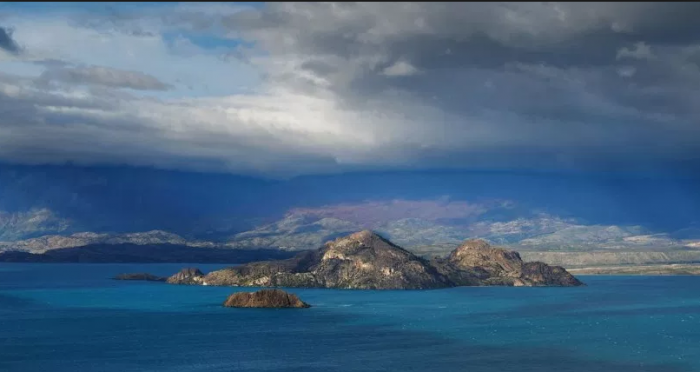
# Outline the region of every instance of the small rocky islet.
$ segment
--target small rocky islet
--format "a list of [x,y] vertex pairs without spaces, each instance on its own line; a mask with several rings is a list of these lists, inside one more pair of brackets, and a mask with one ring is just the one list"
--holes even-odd
[[279,289],[263,289],[256,292],[240,292],[232,294],[224,301],[223,307],[248,308],[310,308],[311,306],[298,298],[296,295],[288,293]]
[[523,262],[518,252],[495,247],[482,240],[467,240],[445,257],[428,260],[417,256],[370,231],[366,230],[328,242],[316,251],[304,251],[289,259],[248,263],[240,266],[218,270],[205,274],[195,268],[184,269],[165,280],[171,284],[258,287],[325,288],[348,289],[432,289],[462,286],[580,286],[585,285],[561,267],[548,265],[540,262]]

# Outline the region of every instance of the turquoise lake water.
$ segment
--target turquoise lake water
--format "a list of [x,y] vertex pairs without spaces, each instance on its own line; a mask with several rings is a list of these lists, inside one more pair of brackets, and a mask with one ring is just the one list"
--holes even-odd
[[[414,371],[525,372],[568,371],[575,372],[700,371],[700,277],[621,277],[581,276],[588,286],[580,288],[459,288],[423,291],[378,291],[290,289],[314,307],[310,309],[230,309],[219,306],[230,293],[246,289],[168,285],[161,283],[110,281],[111,276],[125,272],[148,272],[168,276],[187,264],[0,264],[0,371],[116,371]],[[224,265],[195,265],[206,272]]]

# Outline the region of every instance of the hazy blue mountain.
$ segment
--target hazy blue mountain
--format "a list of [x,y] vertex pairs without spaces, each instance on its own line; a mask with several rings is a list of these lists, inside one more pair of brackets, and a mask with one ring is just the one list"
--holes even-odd
[[23,212],[33,209],[47,209],[82,226],[89,231],[114,231],[121,232],[144,231],[158,229],[172,231],[182,234],[203,233],[223,229],[227,231],[251,227],[245,221],[251,218],[270,215],[276,207],[269,191],[270,181],[241,176],[167,171],[146,168],[120,167],[36,166],[1,165],[0,170],[0,210],[10,213]]
[[[221,174],[185,172],[131,167],[34,166],[0,165],[0,241],[22,240],[47,235],[65,236],[81,232],[119,234],[160,230],[180,235],[183,239],[256,246],[309,247],[333,237],[363,228],[373,228],[406,247],[430,244],[450,244],[474,237],[483,237],[497,244],[556,247],[570,245],[622,243],[629,246],[674,245],[679,241],[700,238],[695,222],[700,220],[700,196],[695,192],[700,184],[697,179],[673,179],[649,177],[624,177],[606,174],[528,174],[499,172],[383,172],[309,176],[280,180]],[[404,202],[387,208],[386,203],[399,200]]]
[[0,241],[11,241],[31,238],[49,234],[70,233],[75,226],[70,220],[58,216],[49,209],[44,208],[42,209],[31,209],[27,211],[17,212],[10,212],[0,211]]
[[15,241],[0,241],[0,251],[10,251],[8,250],[36,253],[42,253],[49,250],[64,248],[69,248],[100,244],[101,245],[117,245],[122,244],[145,245],[152,245],[165,244],[192,247],[202,247],[213,248],[221,245],[215,243],[206,241],[188,240],[178,235],[164,231],[154,230],[155,231],[114,234],[106,233],[84,232],[67,235],[46,235],[30,239]]

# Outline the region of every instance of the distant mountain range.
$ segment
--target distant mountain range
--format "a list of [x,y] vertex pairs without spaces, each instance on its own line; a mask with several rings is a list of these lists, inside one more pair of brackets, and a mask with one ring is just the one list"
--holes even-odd
[[[421,253],[444,254],[465,239],[482,238],[494,243],[528,251],[568,251],[668,249],[700,246],[700,230],[690,228],[668,233],[651,232],[640,226],[594,225],[572,218],[563,218],[540,211],[521,211],[514,203],[506,202],[470,205],[462,215],[456,214],[450,202],[434,201],[432,207],[438,211],[440,202],[445,206],[445,214],[436,213],[424,214],[406,212],[401,215],[385,213],[386,218],[377,217],[382,213],[375,214],[372,220],[361,218],[366,209],[380,212],[390,210],[398,203],[403,210],[407,201],[390,202],[326,207],[315,210],[292,210],[281,220],[229,237],[227,244],[233,247],[275,247],[288,250],[314,249],[327,241],[359,229],[368,228],[378,232],[400,245]],[[357,213],[349,213],[350,208]]]
[[162,231],[156,231],[116,234],[87,232],[77,233],[65,236],[59,235],[48,235],[29,239],[10,242],[0,242],[0,251],[6,251],[10,250],[37,253],[42,253],[50,250],[85,246],[98,244],[103,245],[117,245],[122,244],[145,245],[152,245],[165,244],[191,247],[214,248],[224,246],[221,244],[204,241],[187,240],[178,235]]
[[692,262],[700,262],[700,177],[669,178],[650,175],[624,176],[610,173],[570,174],[473,171],[374,171],[297,177],[290,179],[265,179],[252,176],[159,170],[147,167],[56,165],[13,165],[0,163],[0,251],[20,252],[13,260],[39,260],[30,253],[54,252],[40,260],[67,262],[93,260],[124,262],[135,259],[151,262],[166,251],[174,254],[161,259],[181,261],[190,258],[231,262],[263,248],[287,254],[306,249],[316,249],[326,241],[368,228],[421,256],[443,255],[468,238],[480,238],[522,253],[523,258],[568,266]]
[[700,248],[700,229],[692,227],[672,232],[652,232],[640,226],[594,225],[572,218],[564,218],[542,211],[525,210],[513,202],[498,200],[479,202],[454,201],[440,199],[415,201],[403,200],[378,201],[350,204],[339,204],[315,208],[292,209],[280,220],[265,224],[253,229],[216,240],[194,239],[159,230],[132,233],[78,232],[78,226],[46,209],[39,209],[18,213],[0,213],[0,251],[12,250],[39,253],[49,250],[100,244],[127,244],[142,245],[169,244],[196,248],[263,249],[269,248],[292,251],[315,249],[330,240],[364,229],[370,229],[415,252],[422,255],[444,254],[466,239],[478,238],[523,251],[562,251],[566,252],[667,250]]

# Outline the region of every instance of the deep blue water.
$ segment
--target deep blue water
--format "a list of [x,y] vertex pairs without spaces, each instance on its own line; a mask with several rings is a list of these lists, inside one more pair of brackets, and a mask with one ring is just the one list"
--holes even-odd
[[[229,293],[244,289],[192,286],[173,286],[160,283],[115,281],[108,279],[117,273],[144,271],[163,275],[172,274],[187,264],[0,264],[0,371],[116,371],[414,371],[525,372],[568,371],[575,372],[700,371],[700,277],[581,277],[589,286],[582,288],[460,288],[424,291],[371,291],[290,289],[315,307],[308,309],[229,309],[219,306]],[[206,272],[222,265],[196,265]]]

